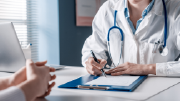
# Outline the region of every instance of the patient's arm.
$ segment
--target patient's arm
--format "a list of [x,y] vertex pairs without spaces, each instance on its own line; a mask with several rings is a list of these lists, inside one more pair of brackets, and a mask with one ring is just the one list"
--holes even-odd
[[48,62],[47,61],[34,63],[30,60],[27,60],[27,62],[26,67],[21,68],[21,69],[12,75],[8,77],[2,78],[0,78],[0,101],[12,101],[13,98],[13,101],[33,101],[35,98],[40,97],[44,97],[50,94],[52,88],[55,84],[55,82],[49,84],[50,81],[55,79],[56,77],[55,75],[51,76],[50,73],[51,72],[55,72],[55,69],[51,67],[46,66],[44,65]]
[[26,80],[26,68],[24,67],[22,68],[18,71],[12,75],[7,77],[1,78],[0,79],[0,90],[3,90],[7,88],[12,86],[16,86]]
[[[12,86],[16,86],[25,81],[26,81],[26,67],[23,67],[15,73],[8,77],[0,78],[0,90],[3,90],[7,88]],[[42,61],[44,62],[40,62],[34,63],[38,66],[46,66],[44,65],[48,62],[46,61]]]
[[0,78],[0,90],[6,89],[6,88],[10,87],[11,84],[10,83],[9,77],[4,77],[6,78]]

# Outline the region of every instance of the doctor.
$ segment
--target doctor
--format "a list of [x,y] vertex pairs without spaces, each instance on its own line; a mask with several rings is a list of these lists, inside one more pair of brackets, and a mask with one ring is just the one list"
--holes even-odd
[[[113,76],[125,74],[143,75],[152,74],[160,76],[180,76],[180,62],[174,61],[180,53],[180,0],[107,0],[102,6],[99,10],[94,19],[92,24],[93,30],[92,35],[87,38],[84,44],[82,51],[82,63],[89,73],[93,75],[99,75],[102,73],[99,69],[103,68],[106,63],[107,57],[105,51],[108,51],[109,54],[113,63],[114,68],[106,72],[108,74],[115,75]],[[90,50],[94,50],[93,51],[100,62],[100,64],[95,62],[91,55]]]

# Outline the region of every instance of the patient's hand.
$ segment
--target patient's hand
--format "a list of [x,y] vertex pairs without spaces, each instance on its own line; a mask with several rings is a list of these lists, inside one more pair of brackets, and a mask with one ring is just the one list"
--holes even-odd
[[[8,78],[9,81],[7,82],[9,82],[9,86],[15,86],[23,82],[27,79],[26,74],[26,67],[23,67],[15,73],[9,77]],[[46,61],[42,61],[44,62],[37,62],[35,63],[37,67],[38,66],[46,66],[44,65],[48,62]]]
[[[16,86],[20,84],[25,81],[26,81],[27,78],[26,73],[26,67],[23,67],[15,73],[10,76],[2,78],[0,78],[0,90],[3,90],[7,88],[12,86]],[[38,66],[46,66],[44,65],[48,62],[46,61],[42,61],[44,62],[39,62],[35,63],[37,67]]]
[[9,77],[10,85],[11,86],[15,86],[25,81],[26,79],[26,67],[24,67],[22,68],[15,73]]
[[33,81],[36,85],[37,86],[33,88],[37,88],[36,91],[37,94],[36,97],[40,97],[44,96],[49,95],[50,92],[52,87],[54,86],[55,82],[53,82],[53,83],[49,85],[49,81],[53,80],[57,77],[55,75],[51,76],[50,73],[50,72],[54,72],[55,70],[56,69],[46,66],[38,66],[35,64],[30,60],[28,60],[26,66],[27,66],[26,70],[27,74],[27,80],[29,81]]
[[51,89],[55,84],[55,82],[54,82],[51,84],[49,84],[49,81],[53,80],[57,77],[55,75],[51,76],[50,73],[50,72],[54,72],[55,70],[55,69],[41,64],[44,64],[41,62],[35,64],[32,60],[27,60],[26,65],[26,80],[18,85],[16,86],[19,87],[23,91],[26,97],[26,99],[27,101],[31,101],[38,97],[44,97],[50,94],[51,90]]
[[0,90],[2,90],[12,86],[16,86],[20,88],[24,93],[27,101],[31,101],[38,97],[44,97],[50,94],[52,88],[55,84],[55,82],[54,82],[51,84],[49,84],[49,81],[53,80],[57,77],[55,75],[51,76],[50,73],[51,72],[55,72],[55,69],[44,65],[48,62],[47,61],[34,63],[33,64],[32,60],[27,60],[26,65],[26,67],[21,68],[21,69],[12,75],[8,77],[2,78],[0,78]]

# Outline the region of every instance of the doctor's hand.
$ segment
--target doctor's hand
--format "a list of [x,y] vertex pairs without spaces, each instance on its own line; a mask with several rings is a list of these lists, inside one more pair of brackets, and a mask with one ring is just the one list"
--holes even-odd
[[118,66],[117,67],[110,70],[105,73],[107,74],[111,74],[112,76],[116,76],[125,74],[140,75],[157,74],[156,73],[156,65],[154,64],[144,65],[140,64],[136,64],[127,62],[127,63],[122,64]]
[[101,63],[100,64],[93,60],[95,59],[93,57],[89,57],[85,64],[86,64],[86,70],[87,70],[89,74],[97,76],[97,75],[101,75],[102,74],[101,70],[105,65],[107,62],[107,61],[103,59],[99,59],[97,60]]

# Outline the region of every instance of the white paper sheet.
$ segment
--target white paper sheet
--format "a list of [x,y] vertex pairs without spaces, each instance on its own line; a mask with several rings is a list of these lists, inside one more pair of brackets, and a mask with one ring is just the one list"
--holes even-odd
[[128,86],[132,84],[133,82],[139,78],[139,76],[108,76],[106,77],[103,76],[99,77],[99,78],[86,83],[86,85],[107,85],[122,86]]

